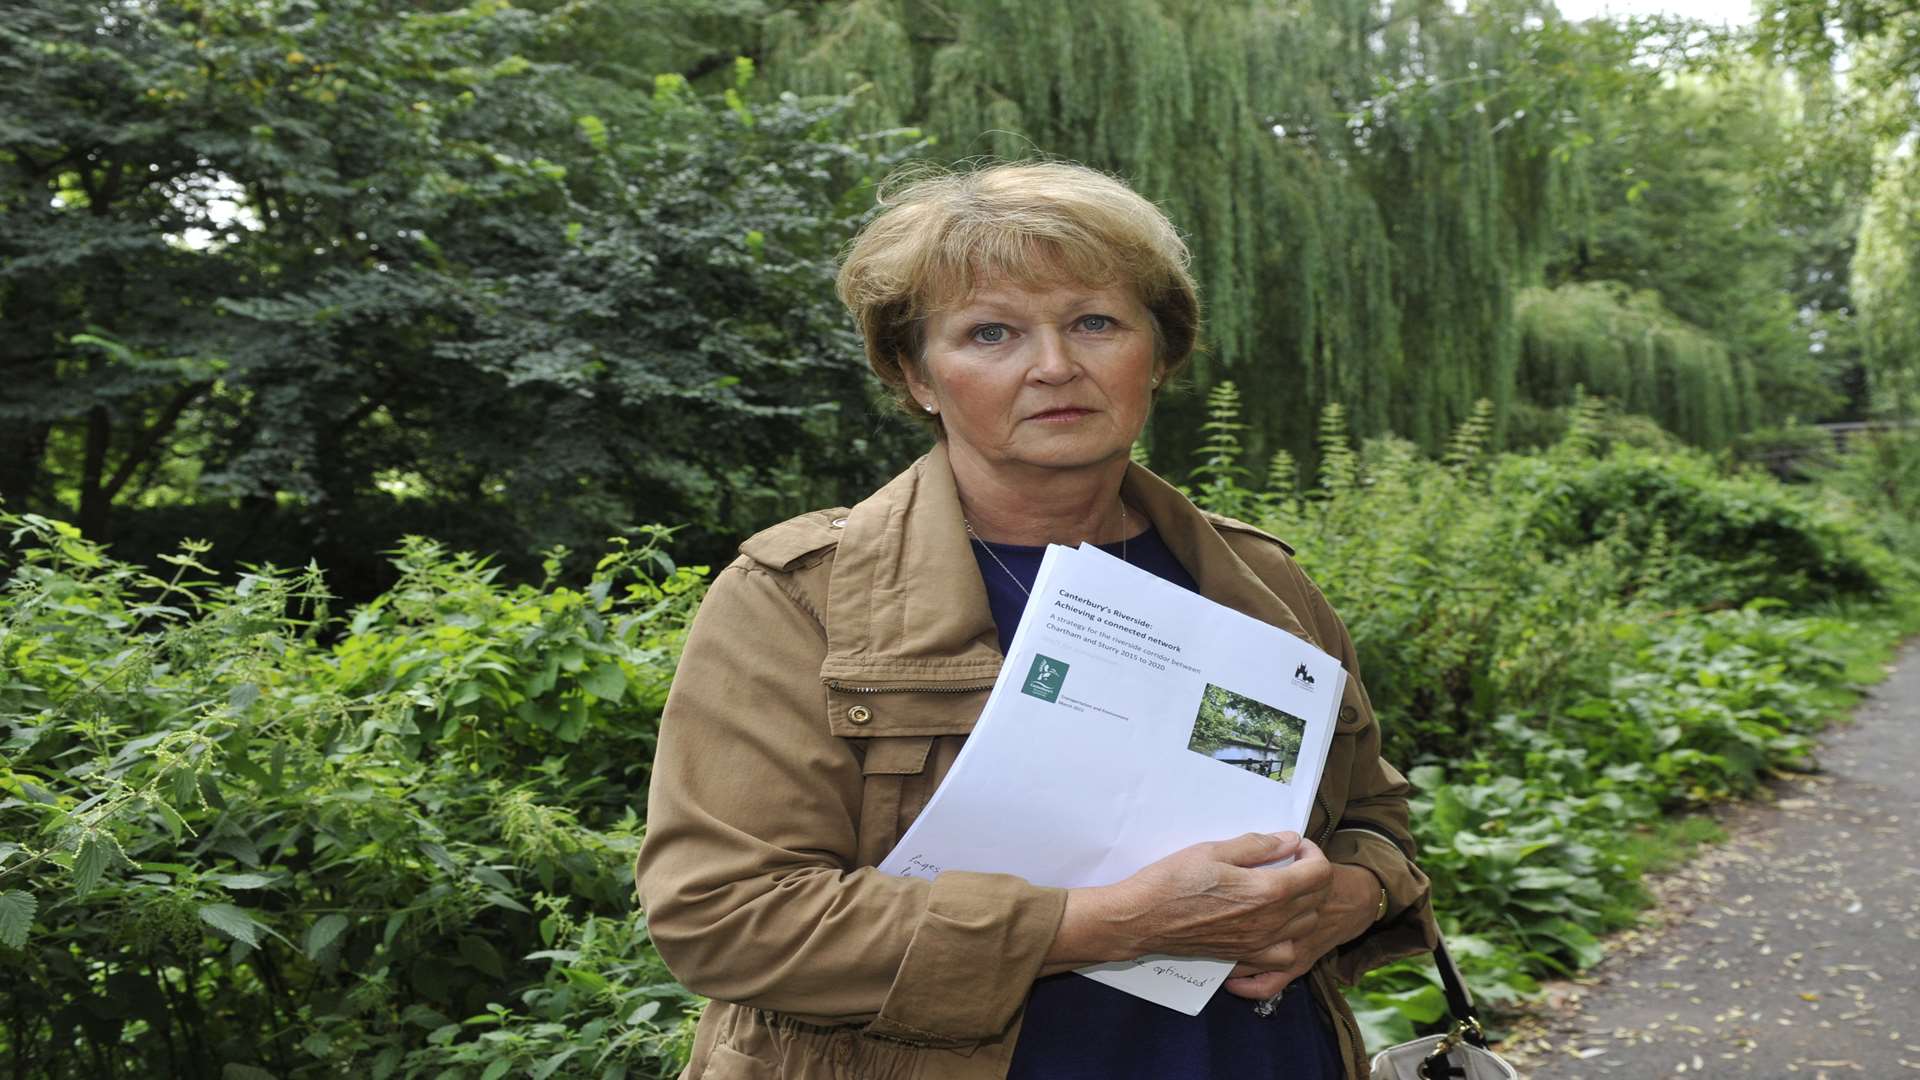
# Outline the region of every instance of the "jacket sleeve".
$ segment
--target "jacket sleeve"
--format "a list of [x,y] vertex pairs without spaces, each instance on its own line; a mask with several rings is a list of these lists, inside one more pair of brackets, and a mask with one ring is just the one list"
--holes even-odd
[[1005,875],[947,871],[933,881],[890,876],[855,864],[863,785],[861,764],[850,745],[828,729],[826,690],[818,675],[826,646],[822,626],[779,576],[743,559],[718,575],[692,625],[664,711],[649,795],[647,835],[636,864],[636,881],[654,943],[675,977],[702,995],[824,1024],[862,1024],[870,1034],[927,1045],[957,1045],[1000,1036],[1020,1009],[1063,917],[1066,893]]
[[1324,851],[1331,862],[1361,866],[1374,874],[1388,893],[1388,912],[1362,935],[1340,947],[1331,959],[1336,977],[1351,985],[1366,971],[1396,959],[1430,951],[1439,938],[1431,907],[1429,881],[1414,861],[1415,844],[1409,828],[1408,783],[1398,771],[1381,757],[1381,730],[1363,686],[1352,636],[1317,587],[1308,583],[1310,607],[1316,632],[1329,651],[1339,659],[1356,685],[1365,725],[1351,736],[1354,743],[1345,804]]

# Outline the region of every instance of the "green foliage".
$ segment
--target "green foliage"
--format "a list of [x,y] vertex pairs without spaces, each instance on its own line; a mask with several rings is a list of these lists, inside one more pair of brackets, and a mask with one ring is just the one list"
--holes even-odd
[[[1840,706],[1898,630],[1880,601],[1912,594],[1920,544],[1906,513],[1866,479],[1877,474],[1864,447],[1825,487],[1791,487],[1757,473],[1727,472],[1701,452],[1647,443],[1605,400],[1576,392],[1560,442],[1536,454],[1483,454],[1485,406],[1455,433],[1445,461],[1424,460],[1405,442],[1376,438],[1354,453],[1339,408],[1323,409],[1320,485],[1304,499],[1217,483],[1195,491],[1196,499],[1267,508],[1262,524],[1289,540],[1354,635],[1370,697],[1383,724],[1386,758],[1405,767],[1416,788],[1413,825],[1452,947],[1480,998],[1499,1004],[1531,995],[1539,978],[1579,972],[1600,957],[1599,934],[1632,924],[1650,849],[1670,852],[1696,830],[1661,831],[1663,814],[1749,793],[1771,771],[1811,767],[1809,736]],[[1373,1043],[1405,1038],[1441,1014],[1438,984],[1429,964],[1398,964],[1371,976],[1350,996]],[[1910,440],[1887,437],[1891,454],[1920,459]]]
[[[1245,399],[1243,447],[1257,461],[1282,448],[1304,460],[1312,451],[1310,419],[1328,400],[1346,403],[1359,438],[1395,430],[1431,448],[1484,397],[1502,414],[1512,399],[1515,346],[1509,314],[1512,291],[1532,276],[1555,213],[1579,202],[1566,164],[1585,135],[1582,105],[1589,89],[1645,77],[1623,61],[1588,83],[1582,61],[1618,58],[1622,45],[1611,31],[1569,26],[1547,4],[1514,0],[1409,8],[1365,0],[1323,0],[1302,4],[1125,0],[1089,6],[1064,0],[964,0],[932,7],[902,0],[783,4],[763,40],[768,85],[818,93],[864,88],[860,114],[870,126],[912,125],[935,134],[947,159],[1063,157],[1122,174],[1162,205],[1193,240],[1196,272],[1208,301],[1210,348],[1197,359],[1193,380],[1204,391],[1231,379]],[[1182,463],[1204,461],[1205,400],[1172,398],[1164,404],[1156,438],[1161,457]]]
[[1665,550],[1667,557],[1646,584],[1663,602],[1688,604],[1740,604],[1764,596],[1796,603],[1880,598],[1901,580],[1902,568],[1884,549],[1868,540],[1850,517],[1758,474],[1721,475],[1707,457],[1687,453],[1657,454],[1619,446],[1604,457],[1567,462],[1544,459],[1517,461],[1498,475],[1499,488],[1528,508],[1521,521],[1545,551],[1583,549],[1607,536],[1638,550]]
[[1858,432],[1849,437],[1849,451],[1815,473],[1827,513],[1854,521],[1862,533],[1895,552],[1920,550],[1920,434],[1900,427]]
[[1860,225],[1860,239],[1851,268],[1859,307],[1863,350],[1871,381],[1874,407],[1904,421],[1913,418],[1920,395],[1920,366],[1914,359],[1920,352],[1920,304],[1914,301],[1920,289],[1920,224],[1912,210],[1920,190],[1920,164],[1915,163],[1910,142],[1883,149],[1882,173],[1870,195]]
[[671,981],[632,910],[630,876],[655,729],[681,631],[701,591],[702,570],[672,566],[650,533],[602,558],[588,585],[501,586],[488,562],[410,538],[394,554],[400,584],[372,602],[336,618],[319,571],[255,567],[228,584],[205,569],[203,544],[187,543],[163,577],[111,558],[65,523],[9,513],[11,577],[0,616],[0,936],[12,977],[0,989],[1,1041],[27,1076],[220,1075],[224,1067],[264,1069],[279,1077],[501,1075],[510,1070],[565,1077],[659,1075],[676,1067],[695,1000]]
[[[1847,201],[1807,197],[1819,180],[1845,191],[1835,177],[1809,177],[1798,147],[1807,140],[1827,137],[1815,96],[1783,73],[1747,62],[1721,64],[1711,77],[1683,74],[1638,98],[1593,103],[1588,120],[1603,136],[1585,156],[1593,198],[1588,218],[1566,224],[1560,249],[1546,267],[1548,283],[1608,288],[1562,296],[1559,289],[1515,312],[1545,341],[1546,366],[1532,361],[1534,382],[1557,394],[1543,401],[1561,401],[1571,381],[1579,381],[1701,445],[1719,445],[1746,427],[1793,416],[1822,417],[1842,403],[1829,364],[1840,357],[1816,349],[1814,311],[1846,303],[1844,283],[1833,285],[1827,244],[1853,229]],[[1807,282],[1829,282],[1827,292],[1807,288]]]
[[1809,424],[1790,423],[1756,428],[1740,435],[1733,441],[1732,448],[1737,460],[1764,468],[1785,479],[1809,477],[1835,465],[1837,451],[1834,435],[1824,428]]
[[1202,426],[1204,437],[1200,462],[1191,472],[1191,479],[1200,493],[1196,496],[1217,512],[1239,517],[1250,516],[1252,501],[1241,497],[1247,490],[1245,483],[1247,471],[1241,464],[1243,435],[1247,426],[1241,421],[1242,407],[1236,386],[1230,379],[1214,385],[1207,393],[1209,417]]
[[291,563],[319,551],[339,571],[352,555],[390,547],[409,526],[486,545],[527,576],[555,543],[579,549],[637,520],[676,520],[696,542],[873,487],[910,437],[873,425],[860,347],[831,291],[832,260],[867,204],[866,182],[917,144],[909,132],[860,139],[845,132],[843,100],[748,102],[752,64],[731,66],[732,84],[713,94],[626,70],[600,6],[425,5],[399,15],[378,0],[347,0],[316,19],[295,2],[139,0],[105,17],[97,5],[60,0],[0,11],[0,68],[11,102],[0,164],[0,360],[11,389],[0,409],[0,485],[17,509],[74,519],[90,539],[107,540],[133,507],[192,507],[197,523],[237,518],[232,533],[282,532]]
[[1628,411],[1653,417],[1666,429],[1700,445],[1719,446],[1748,425],[1756,407],[1751,377],[1744,362],[1718,341],[1666,311],[1653,292],[1631,293],[1614,283],[1604,282],[1526,290],[1516,302],[1515,316],[1521,341],[1520,385],[1527,400],[1543,405],[1570,405],[1577,389],[1609,398]]

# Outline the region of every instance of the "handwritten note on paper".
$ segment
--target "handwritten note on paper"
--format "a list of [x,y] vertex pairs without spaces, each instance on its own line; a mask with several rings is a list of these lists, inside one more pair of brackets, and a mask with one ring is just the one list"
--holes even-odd
[[[884,872],[932,879],[945,868],[1012,873],[1044,886],[1075,887],[1109,884],[1184,846],[1254,831],[1303,831],[1324,762],[1346,676],[1338,661],[1289,633],[1219,605],[1092,548],[1054,548],[1048,550],[999,678],[961,754],[928,805],[880,868]],[[1158,956],[1082,969],[1081,974],[1189,1014],[1197,1013],[1230,973],[1231,960]]]

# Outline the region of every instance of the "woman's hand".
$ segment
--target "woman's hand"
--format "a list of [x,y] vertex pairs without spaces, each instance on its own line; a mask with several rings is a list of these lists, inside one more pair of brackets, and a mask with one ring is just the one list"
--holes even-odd
[[[1273,973],[1309,966],[1319,953],[1308,956],[1302,951],[1325,936],[1316,932],[1328,904],[1334,869],[1314,843],[1291,833],[1249,833],[1234,839],[1194,845],[1167,856],[1115,885],[1069,891],[1066,913],[1042,974],[1151,954],[1250,960],[1254,966],[1246,970]],[[1284,868],[1266,865],[1290,857],[1295,860]]]
[[1305,975],[1322,956],[1358,936],[1373,924],[1381,890],[1377,876],[1364,868],[1348,865],[1333,865],[1329,887],[1323,894],[1323,903],[1306,933],[1283,943],[1284,949],[1273,949],[1261,954],[1251,954],[1237,966],[1223,987],[1229,992],[1244,998],[1263,1000],[1276,996],[1294,980]]

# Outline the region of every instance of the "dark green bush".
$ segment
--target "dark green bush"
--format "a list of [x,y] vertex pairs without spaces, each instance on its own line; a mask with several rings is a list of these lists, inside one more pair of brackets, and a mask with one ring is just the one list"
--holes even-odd
[[1550,554],[1585,548],[1605,538],[1622,544],[1646,557],[1670,560],[1663,591],[1671,602],[1681,604],[1741,604],[1763,596],[1801,604],[1847,599],[1885,598],[1900,570],[1886,552],[1862,536],[1858,526],[1768,477],[1753,473],[1723,475],[1705,455],[1688,452],[1661,454],[1619,447],[1604,457],[1584,460],[1552,455],[1510,458],[1496,479],[1495,489],[1503,499],[1521,501],[1528,507],[1523,525]]

